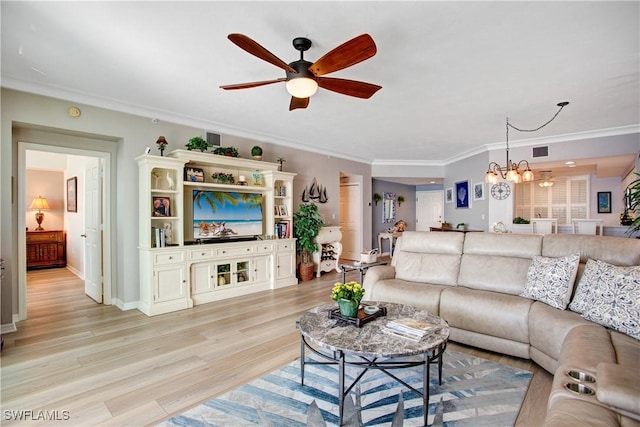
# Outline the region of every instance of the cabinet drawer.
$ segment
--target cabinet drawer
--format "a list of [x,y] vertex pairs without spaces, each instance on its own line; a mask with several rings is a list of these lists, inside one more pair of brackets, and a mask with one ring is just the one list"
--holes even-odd
[[254,247],[256,248],[256,253],[271,253],[273,250],[273,243],[260,243],[262,244],[258,244]]
[[184,262],[184,252],[163,252],[161,253],[156,253],[154,256],[154,264],[156,265],[171,264],[175,264]]
[[295,244],[291,242],[286,242],[288,243],[277,243],[277,244],[276,248],[278,252],[285,251],[290,251],[294,249],[295,245]]
[[236,256],[249,254],[254,253],[254,246],[248,246],[246,247],[237,247],[223,248],[217,249],[216,255],[218,256],[224,257],[229,256]]
[[336,267],[336,261],[334,260],[326,260],[321,262],[319,267],[321,271],[327,271],[332,269]]
[[56,242],[58,239],[59,233],[54,231],[52,232],[28,232],[26,236],[26,243],[52,242]]
[[213,258],[214,254],[214,253],[213,249],[203,249],[199,250],[191,250],[190,253],[190,260],[197,260],[208,259]]

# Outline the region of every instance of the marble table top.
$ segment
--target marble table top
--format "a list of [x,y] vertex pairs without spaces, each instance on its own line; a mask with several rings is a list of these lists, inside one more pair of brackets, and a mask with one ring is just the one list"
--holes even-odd
[[[304,314],[301,318],[299,324],[302,335],[325,350],[334,351],[342,351],[348,354],[360,355],[370,357],[400,357],[426,353],[430,352],[449,339],[449,326],[443,319],[422,309],[406,305],[384,302],[368,302],[362,301],[361,305],[378,305],[387,309],[387,316],[381,316],[359,328],[342,320],[329,318],[328,311],[337,307],[337,303],[325,304],[314,308]],[[438,332],[425,336],[422,340],[417,342],[404,338],[395,336],[383,331],[382,328],[389,320],[407,317],[422,320],[439,321],[442,327]]]

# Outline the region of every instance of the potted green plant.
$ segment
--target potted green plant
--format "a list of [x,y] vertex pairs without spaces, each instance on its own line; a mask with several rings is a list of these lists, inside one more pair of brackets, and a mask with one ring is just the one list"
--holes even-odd
[[201,137],[200,136],[196,136],[196,137],[191,138],[187,144],[186,145],[187,150],[191,151],[194,150],[198,149],[202,152],[206,152],[211,145],[205,140]]
[[263,151],[261,147],[256,145],[251,148],[251,154],[254,160],[262,160],[262,157]]
[[318,251],[318,245],[315,240],[324,222],[318,212],[318,207],[313,203],[301,204],[293,219],[294,227],[294,234],[297,239],[296,243],[297,251],[301,256],[301,262],[299,266],[299,274],[301,281],[307,281],[313,278],[314,265],[310,255]]
[[238,157],[239,153],[238,149],[237,148],[232,146],[227,147],[223,147],[219,146],[221,147],[216,147],[213,152],[214,154],[227,156],[232,157]]
[[513,220],[513,224],[530,224],[530,221],[521,217],[515,217]]

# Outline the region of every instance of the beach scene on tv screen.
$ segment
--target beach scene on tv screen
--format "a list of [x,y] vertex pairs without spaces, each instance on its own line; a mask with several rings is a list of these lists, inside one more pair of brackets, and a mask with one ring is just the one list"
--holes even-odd
[[262,234],[262,194],[248,193],[213,191],[193,190],[193,233],[194,239],[213,238],[230,238],[236,236],[254,236]]

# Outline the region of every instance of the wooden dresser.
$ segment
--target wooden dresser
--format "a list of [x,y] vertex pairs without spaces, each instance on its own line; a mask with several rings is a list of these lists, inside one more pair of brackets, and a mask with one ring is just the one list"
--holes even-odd
[[26,247],[27,269],[66,267],[66,236],[64,230],[55,230],[51,231],[27,231],[26,236]]

